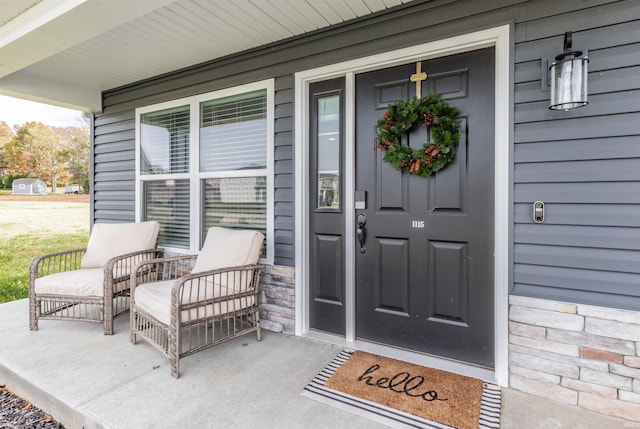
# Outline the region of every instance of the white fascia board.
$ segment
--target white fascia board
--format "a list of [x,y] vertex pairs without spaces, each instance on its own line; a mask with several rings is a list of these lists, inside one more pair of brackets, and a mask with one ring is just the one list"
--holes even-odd
[[65,0],[61,1],[49,0],[43,0],[23,13],[7,23],[0,28],[0,47],[4,47],[53,20],[63,15],[72,9],[88,0]]
[[101,92],[95,89],[82,86],[76,82],[65,80],[60,76],[43,78],[40,74],[26,70],[0,78],[0,94],[12,97],[53,105],[86,112],[98,112],[102,111]]
[[173,0],[60,0],[44,0],[0,28],[0,77],[6,76],[95,37],[175,1]]

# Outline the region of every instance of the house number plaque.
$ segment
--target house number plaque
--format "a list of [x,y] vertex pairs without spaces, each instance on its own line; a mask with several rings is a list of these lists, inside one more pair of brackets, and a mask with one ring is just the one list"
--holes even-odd
[[424,228],[425,224],[426,223],[422,220],[413,220],[412,223],[412,228],[416,228],[421,229],[419,228]]

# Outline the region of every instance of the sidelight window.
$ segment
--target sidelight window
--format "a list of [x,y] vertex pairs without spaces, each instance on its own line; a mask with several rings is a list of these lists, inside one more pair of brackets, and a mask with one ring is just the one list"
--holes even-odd
[[340,119],[341,115],[340,108],[340,95],[335,94],[318,97],[316,101],[317,123],[317,133],[315,137],[317,142],[317,203],[316,207],[320,209],[340,209],[340,156],[341,152]]

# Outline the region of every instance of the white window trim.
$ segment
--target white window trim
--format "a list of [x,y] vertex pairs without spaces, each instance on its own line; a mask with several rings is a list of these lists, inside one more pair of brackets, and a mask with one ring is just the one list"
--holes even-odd
[[[274,187],[275,117],[275,110],[274,79],[270,79],[183,98],[141,107],[135,109],[135,219],[138,223],[142,218],[142,185],[144,180],[181,179],[188,179],[190,183],[190,204],[192,208],[191,212],[190,245],[189,249],[164,246],[166,251],[179,254],[199,252],[202,223],[200,191],[202,179],[218,177],[241,177],[261,175],[266,175],[267,185],[267,201],[266,224],[267,240],[266,245],[267,256],[261,260],[262,263],[273,264],[275,244],[274,229],[274,203],[275,191]],[[266,90],[267,100],[267,169],[214,172],[199,172],[199,106],[201,102],[259,90]],[[140,173],[140,119],[143,114],[180,106],[190,105],[190,124],[191,128],[189,160],[190,172],[166,175],[161,174],[149,175]]]

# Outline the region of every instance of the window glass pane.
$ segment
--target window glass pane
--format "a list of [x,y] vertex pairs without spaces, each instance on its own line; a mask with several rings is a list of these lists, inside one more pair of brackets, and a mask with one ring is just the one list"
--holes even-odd
[[159,180],[157,181],[144,181],[143,186],[143,212],[144,220],[154,220],[159,222],[161,226],[158,244],[172,247],[185,248],[190,248],[190,197],[189,180]]
[[266,168],[267,160],[267,119],[266,90],[253,92],[200,103],[200,172]]
[[140,174],[153,174],[184,173],[189,172],[190,113],[190,109],[188,105],[141,115],[140,142],[141,153],[140,162]]
[[340,95],[332,95],[318,98],[317,115],[318,132],[317,139],[317,177],[318,185],[317,208],[323,208],[340,209],[340,156],[341,152],[340,147]]
[[[203,220],[202,243],[208,229],[213,226],[218,226],[230,228],[258,230],[266,235],[266,217],[267,203],[266,176],[256,177],[220,178],[206,179],[202,181],[203,199]],[[265,251],[267,245],[263,244],[262,257],[266,256]]]

